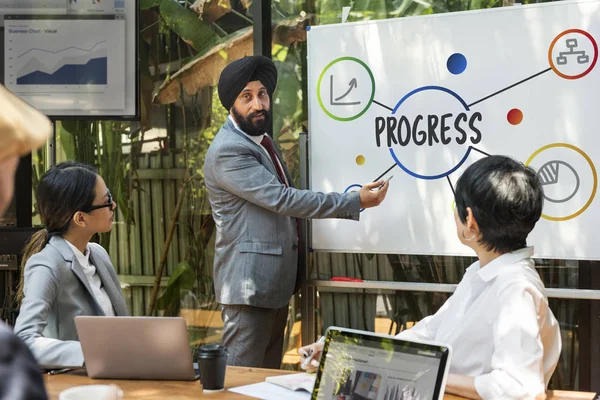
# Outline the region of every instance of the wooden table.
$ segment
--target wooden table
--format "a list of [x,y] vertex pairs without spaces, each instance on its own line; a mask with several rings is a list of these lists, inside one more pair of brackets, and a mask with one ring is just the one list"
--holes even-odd
[[[124,380],[101,380],[91,379],[84,375],[78,374],[63,374],[61,375],[45,375],[45,381],[50,400],[57,400],[60,392],[70,387],[91,384],[104,384],[113,383],[119,386],[124,392],[123,400],[186,400],[209,399],[248,399],[248,397],[227,391],[216,393],[203,393],[199,381],[146,381]],[[266,377],[298,372],[278,370],[241,367],[227,367],[225,389],[264,381]],[[591,400],[595,397],[595,393],[549,391],[547,399],[560,400],[580,399]],[[451,395],[445,395],[444,400],[459,400],[463,398]]]
[[[186,400],[209,399],[249,399],[249,397],[226,391],[218,393],[203,393],[199,381],[159,381],[91,379],[84,375],[76,374],[62,374],[60,375],[44,375],[46,387],[50,400],[58,400],[58,393],[70,387],[89,384],[104,384],[113,383],[119,386],[124,392],[123,400]],[[298,373],[294,371],[289,371],[227,366],[225,389],[261,382],[268,376],[282,375],[288,373]]]

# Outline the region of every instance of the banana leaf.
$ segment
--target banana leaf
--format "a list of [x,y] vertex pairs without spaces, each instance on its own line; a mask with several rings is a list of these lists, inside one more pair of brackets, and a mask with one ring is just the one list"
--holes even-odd
[[140,0],[139,7],[140,5],[140,10],[144,10],[149,9],[153,7],[160,6],[160,4],[164,1],[162,0]]
[[231,61],[253,53],[253,27],[248,27],[240,30],[223,38],[220,44],[200,53],[193,58],[186,64],[164,81],[154,96],[153,102],[159,104],[168,104],[173,103],[179,100],[181,94],[180,83],[183,85],[186,95],[191,96],[195,94],[204,87],[216,85],[222,69]]
[[192,11],[182,6],[174,0],[162,0],[160,3],[160,13],[166,25],[197,51],[201,51],[212,47],[218,43],[220,37],[210,27],[207,23],[203,21]]

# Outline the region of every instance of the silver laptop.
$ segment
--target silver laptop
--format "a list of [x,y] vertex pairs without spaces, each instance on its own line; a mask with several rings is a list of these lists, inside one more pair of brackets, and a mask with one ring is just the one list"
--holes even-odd
[[401,340],[391,336],[330,326],[327,332],[324,349],[311,399],[341,399],[364,400],[375,399],[382,400],[405,399],[443,399],[445,385],[449,369],[451,356],[451,348],[437,343],[425,343]]
[[117,317],[77,316],[74,321],[83,351],[85,366],[88,376],[92,378],[167,380],[196,380],[186,324],[184,318],[152,317]]

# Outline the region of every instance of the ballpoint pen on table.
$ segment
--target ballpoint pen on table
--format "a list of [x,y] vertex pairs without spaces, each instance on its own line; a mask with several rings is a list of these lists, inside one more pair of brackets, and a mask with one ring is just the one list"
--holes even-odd
[[[302,369],[306,369],[311,361],[312,361],[314,354],[313,350],[311,349],[308,353],[308,355],[306,359],[304,361],[301,366]],[[319,340],[315,343],[318,344],[324,344],[325,342],[325,336],[323,336],[319,338]]]
[[76,369],[77,368],[64,368],[62,369],[52,370],[48,371],[48,374],[51,375],[56,375],[66,373]]

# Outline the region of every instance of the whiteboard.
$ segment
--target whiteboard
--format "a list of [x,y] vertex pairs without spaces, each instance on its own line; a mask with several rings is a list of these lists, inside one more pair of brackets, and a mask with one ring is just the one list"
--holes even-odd
[[362,211],[360,222],[333,219],[312,221],[312,249],[325,251],[457,255],[472,255],[472,251],[458,241],[453,214],[453,187],[463,170],[475,161],[490,154],[508,155],[535,168],[544,186],[545,196],[543,215],[528,239],[539,257],[571,259],[600,259],[600,249],[594,228],[600,219],[600,205],[596,195],[598,181],[596,168],[600,159],[600,134],[598,127],[598,97],[600,86],[597,42],[600,37],[600,0],[562,2],[376,21],[310,27],[308,33],[309,145],[310,186],[312,190],[326,192],[347,192],[377,178],[393,176],[386,200],[378,207]]

